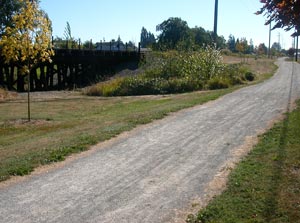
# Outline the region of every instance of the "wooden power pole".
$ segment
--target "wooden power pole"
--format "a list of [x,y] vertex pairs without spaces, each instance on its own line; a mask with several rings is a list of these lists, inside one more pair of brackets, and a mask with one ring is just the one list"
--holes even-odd
[[215,6],[214,21],[214,40],[216,44],[217,41],[217,30],[218,16],[218,0],[215,0]]

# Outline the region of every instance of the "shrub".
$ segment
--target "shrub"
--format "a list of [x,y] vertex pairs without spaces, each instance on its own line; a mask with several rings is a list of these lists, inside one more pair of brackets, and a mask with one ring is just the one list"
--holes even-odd
[[145,77],[150,78],[157,78],[162,76],[162,69],[161,69],[157,67],[153,67],[153,68],[145,70],[145,74],[144,72]]
[[207,87],[209,90],[213,90],[226,88],[230,87],[230,84],[228,79],[217,78],[214,78],[210,79],[207,83]]
[[255,79],[256,75],[249,71],[247,72],[246,72],[244,76],[247,81],[253,81]]
[[144,75],[133,77],[128,77],[115,79],[102,83],[98,84],[86,89],[86,94],[92,96],[121,96],[140,95],[161,94],[180,93],[194,91],[203,89],[203,85],[202,81],[185,78],[174,78],[169,80],[161,78],[150,78]]
[[167,79],[174,78],[174,77],[178,78],[183,76],[182,67],[182,55],[178,54],[174,54],[165,59],[164,63],[162,65],[162,71],[161,76],[162,78]]
[[208,80],[214,77],[218,77],[222,72],[224,68],[224,64],[222,62],[222,57],[220,51],[213,46],[208,46],[196,52],[191,52],[183,53],[179,55],[179,59],[177,63],[177,67],[179,67],[179,73],[186,77],[195,79],[204,80]]
[[222,55],[226,55],[227,56],[232,55],[232,52],[228,49],[222,49],[221,51]]
[[139,95],[158,94],[164,94],[163,89],[161,89],[162,82],[163,82],[167,81],[161,78],[147,78],[144,76],[139,76],[137,77],[128,77],[124,79],[120,87],[120,90],[119,95]]
[[[224,68],[224,64],[222,62],[222,57],[220,51],[213,46],[208,46],[198,51],[190,52],[183,52],[171,51],[160,53],[156,52],[147,56],[146,57],[146,61],[143,66],[145,70],[145,75],[150,78],[155,77],[160,77],[165,79],[178,78],[189,78],[203,80],[208,80],[221,74]],[[148,64],[151,63],[151,65]]]
[[202,89],[202,82],[184,78],[175,78],[167,80],[162,78],[146,78],[141,76],[136,78],[126,78],[122,84],[120,94],[123,95],[140,95],[157,94],[161,94],[180,93],[193,91]]
[[195,80],[184,78],[180,78],[182,79],[172,79],[168,81],[169,85],[168,93],[181,93],[194,91],[203,89],[203,85],[201,81],[197,80]]
[[222,63],[222,59],[221,52],[218,50],[217,50],[215,46],[208,46],[203,50],[201,52],[201,57],[200,55],[201,61],[201,63],[202,75],[208,80],[212,78],[217,77],[223,72],[224,68],[224,64]]
[[86,94],[90,96],[117,96],[124,78],[117,78],[106,82],[102,82],[92,86],[86,89]]
[[234,85],[241,84],[245,81],[253,81],[255,78],[255,74],[254,74],[251,72],[245,67],[240,64],[229,64],[231,65],[226,65],[223,72],[221,76],[228,79],[230,83],[230,85]]

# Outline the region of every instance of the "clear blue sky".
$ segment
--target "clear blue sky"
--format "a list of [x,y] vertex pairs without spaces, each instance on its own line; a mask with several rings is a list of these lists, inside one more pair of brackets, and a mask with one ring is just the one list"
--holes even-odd
[[[190,27],[202,27],[207,30],[213,30],[214,10],[214,0],[148,0],[144,1],[138,0],[115,0],[111,1],[105,0],[41,0],[41,8],[47,12],[53,24],[53,36],[63,37],[67,21],[71,26],[72,34],[75,38],[79,38],[83,41],[92,39],[94,43],[104,39],[108,41],[112,39],[117,39],[119,35],[124,42],[131,41],[138,43],[140,38],[140,33],[143,26],[156,35],[156,26],[171,17],[179,17],[187,22]],[[252,38],[255,46],[261,43],[268,44],[268,27],[264,25],[265,19],[262,15],[257,16],[253,14],[263,5],[257,0],[219,0],[218,34],[224,36],[227,41],[229,34],[233,35],[237,38],[246,37],[248,41]],[[272,32],[272,42],[278,42],[279,33],[282,47],[287,48],[292,47],[292,40],[290,34],[281,29],[277,29]]]

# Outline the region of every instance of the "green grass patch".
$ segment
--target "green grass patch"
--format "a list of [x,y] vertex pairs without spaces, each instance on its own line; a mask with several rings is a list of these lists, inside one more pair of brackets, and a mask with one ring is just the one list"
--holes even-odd
[[242,162],[234,169],[230,175],[227,189],[222,194],[211,201],[209,205],[195,216],[189,215],[187,222],[192,223],[201,223],[212,222],[216,223],[243,222],[257,222],[275,223],[284,222],[300,222],[300,123],[300,102],[298,102],[298,109],[288,114],[285,120],[277,124],[269,131],[261,136],[258,144]]

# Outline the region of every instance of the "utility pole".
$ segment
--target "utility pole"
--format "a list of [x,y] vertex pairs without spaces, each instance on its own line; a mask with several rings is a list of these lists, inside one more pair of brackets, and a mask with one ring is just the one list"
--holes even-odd
[[271,32],[272,26],[271,28],[271,23],[270,21],[269,28],[269,41],[268,54],[268,58],[271,58]]
[[298,37],[299,37],[297,34],[296,41],[296,55],[295,60],[298,61]]
[[281,36],[279,35],[281,35],[279,31],[278,34],[278,44],[277,48],[279,49],[277,49],[279,53],[280,51],[280,46],[281,48],[280,41]]
[[214,40],[216,44],[217,41],[217,30],[218,16],[218,0],[215,0],[215,6],[214,21]]

